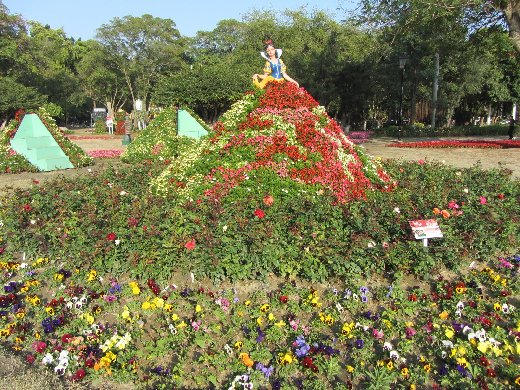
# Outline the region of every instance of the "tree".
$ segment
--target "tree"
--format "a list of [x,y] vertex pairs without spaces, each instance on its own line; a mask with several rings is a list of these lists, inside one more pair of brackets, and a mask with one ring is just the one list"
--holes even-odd
[[126,16],[122,18],[115,17],[110,24],[102,25],[97,31],[96,37],[104,47],[104,52],[113,70],[122,73],[133,103],[139,98],[146,103],[151,92],[162,75],[178,71],[186,65],[182,55],[186,47],[186,40],[181,38],[179,31],[175,28],[175,23],[170,19],[162,19],[146,14],[140,17]]
[[81,57],[77,65],[78,75],[83,90],[92,101],[95,107],[99,103],[104,104],[108,110],[109,114],[113,116],[113,113],[123,108],[130,94],[128,90],[124,75],[110,60],[110,55],[100,43],[94,40],[79,43],[82,48],[82,52]]
[[[414,25],[416,18],[423,18],[426,13],[431,17],[443,17],[447,15],[463,15],[465,23],[473,30],[483,26],[488,26],[499,24],[506,24],[510,38],[516,50],[520,54],[520,0],[448,0],[440,2],[433,2],[429,0],[361,0],[358,18],[374,27],[390,26],[400,24],[404,29],[408,25]],[[405,18],[407,23],[398,23]]]

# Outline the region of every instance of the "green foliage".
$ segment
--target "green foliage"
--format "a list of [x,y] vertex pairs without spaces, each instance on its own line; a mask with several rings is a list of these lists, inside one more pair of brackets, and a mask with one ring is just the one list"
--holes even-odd
[[168,108],[163,110],[151,121],[147,127],[140,132],[138,137],[129,145],[121,156],[122,160],[129,163],[146,161],[162,161],[166,164],[180,155],[194,144],[195,140],[182,136],[178,136],[177,121],[177,108]]
[[100,120],[96,120],[94,124],[94,133],[97,134],[104,134],[107,132],[106,129],[106,124],[104,120],[102,119],[98,119]]

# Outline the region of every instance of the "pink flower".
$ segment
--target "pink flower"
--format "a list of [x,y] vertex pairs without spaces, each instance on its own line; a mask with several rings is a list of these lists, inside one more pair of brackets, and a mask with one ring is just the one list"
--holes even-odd
[[456,203],[457,202],[453,200],[448,203],[448,207],[451,209],[458,209],[460,206]]
[[419,160],[418,161],[419,166],[420,165],[424,165],[425,163],[425,161],[421,159]]
[[189,241],[184,245],[186,249],[191,250],[195,249],[196,245],[195,239],[193,239]]
[[374,328],[372,332],[373,337],[377,339],[378,340],[382,339],[384,336],[384,332]]
[[411,328],[412,327],[408,327],[405,329],[406,337],[408,338],[412,338],[416,333],[415,329]]
[[264,218],[265,217],[265,213],[264,211],[260,209],[256,209],[254,213],[254,215],[260,219]]
[[268,195],[263,198],[263,203],[268,206],[271,206],[274,202],[274,198],[270,195]]
[[482,196],[480,196],[480,204],[484,205],[485,203],[486,205],[487,201],[486,197]]

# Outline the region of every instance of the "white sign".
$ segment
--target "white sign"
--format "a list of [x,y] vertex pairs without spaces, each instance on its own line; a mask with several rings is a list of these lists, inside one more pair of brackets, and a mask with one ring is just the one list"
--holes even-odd
[[426,220],[417,220],[409,221],[409,223],[416,239],[423,239],[423,245],[426,247],[428,244],[427,240],[430,238],[442,238],[443,236],[442,232],[439,227],[437,221],[434,219],[430,219]]

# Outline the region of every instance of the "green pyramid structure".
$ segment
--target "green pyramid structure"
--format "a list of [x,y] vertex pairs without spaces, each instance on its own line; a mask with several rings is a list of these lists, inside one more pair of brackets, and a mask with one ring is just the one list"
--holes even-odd
[[208,134],[207,130],[194,118],[190,114],[188,111],[182,109],[178,109],[178,136],[185,136],[198,139],[203,136]]
[[19,154],[24,156],[30,163],[34,165],[41,171],[51,171],[55,170],[73,168],[72,163],[41,120],[38,115],[33,113],[25,115],[15,135],[10,142],[11,148]]

